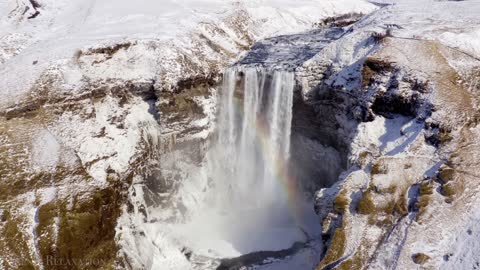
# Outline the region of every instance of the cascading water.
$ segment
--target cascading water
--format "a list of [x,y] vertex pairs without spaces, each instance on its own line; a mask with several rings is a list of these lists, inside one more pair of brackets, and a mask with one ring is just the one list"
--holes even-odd
[[218,115],[216,135],[212,146],[207,154],[206,169],[205,173],[208,177],[208,187],[202,200],[202,207],[195,210],[186,227],[179,233],[187,245],[199,253],[209,256],[232,257],[260,250],[278,250],[288,248],[295,242],[303,242],[318,232],[319,225],[313,210],[313,203],[309,204],[300,195],[293,180],[288,175],[294,85],[294,73],[282,70],[240,66],[230,68],[225,72]]
[[234,67],[225,73],[220,114],[218,126],[218,142],[208,156],[213,174],[215,189],[217,196],[216,205],[230,209],[246,208],[247,204],[251,208],[280,209],[288,206],[287,195],[282,189],[289,184],[286,172],[289,155],[294,83],[293,73],[282,71],[267,71],[257,68],[240,68]]

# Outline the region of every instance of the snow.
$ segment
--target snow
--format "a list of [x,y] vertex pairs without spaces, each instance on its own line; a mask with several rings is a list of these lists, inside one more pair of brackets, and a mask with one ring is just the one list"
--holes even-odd
[[461,32],[460,33],[452,32],[446,32],[439,36],[439,40],[444,43],[452,47],[459,48],[466,52],[476,56],[476,57],[480,58],[480,30],[477,30]]
[[[328,45],[317,55],[304,64],[307,71],[312,69],[311,76],[316,76],[315,67],[321,67],[325,63],[333,62],[333,70],[338,72],[327,82],[358,95],[359,84],[348,80],[360,76],[358,66],[364,63],[362,57],[371,56],[393,62],[397,68],[422,80],[438,81],[432,96],[426,95],[427,100],[435,104],[437,109],[432,118],[445,124],[446,118],[451,119],[454,127],[460,126],[459,122],[468,117],[455,113],[469,110],[468,94],[459,87],[460,82],[445,83],[444,79],[450,75],[470,71],[474,66],[478,68],[478,30],[480,26],[480,1],[424,1],[397,0],[393,1],[378,1],[393,4],[369,15],[354,25],[351,33]],[[379,245],[385,232],[370,225],[364,226],[362,215],[353,215],[348,220],[348,246],[363,245],[367,250],[372,243],[380,247],[370,263],[371,269],[414,269],[422,267],[413,263],[411,256],[417,252],[422,252],[433,258],[423,266],[434,269],[473,269],[477,267],[478,247],[474,242],[478,225],[478,201],[467,204],[463,197],[451,205],[445,204],[445,198],[435,188],[426,218],[413,222],[408,218],[400,221],[390,237],[383,238],[385,242]],[[373,121],[362,123],[355,129],[350,158],[354,160],[367,150],[371,154],[360,170],[370,173],[370,164],[385,164],[386,173],[369,175],[373,185],[380,190],[393,186],[399,189],[407,188],[428,176],[433,176],[443,162],[443,152],[425,142],[422,120],[393,115],[390,119],[377,115]],[[392,37],[377,45],[368,44],[364,41],[374,32],[385,33],[388,24],[397,24],[392,29]],[[322,200],[318,206],[323,211],[329,211],[321,203],[335,194],[335,186],[318,194]],[[477,180],[469,179],[466,197],[478,197]],[[339,180],[352,195],[362,189],[358,185],[348,184],[354,180],[348,178]],[[393,195],[379,195],[374,199],[377,206],[395,196]],[[453,254],[447,263],[443,257],[451,252]],[[358,243],[358,235],[362,235],[362,242]],[[436,44],[429,48],[423,44]],[[453,57],[456,65],[452,68]],[[458,64],[466,61],[470,64]]]
[[[442,1],[426,0],[422,1],[408,0],[394,0],[390,1],[371,1],[378,3],[385,3],[390,5],[371,13],[353,26],[353,31],[336,42],[333,42],[323,49],[323,51],[314,57],[307,64],[311,66],[321,61],[331,61],[342,72],[331,79],[335,85],[355,90],[357,85],[348,83],[349,74],[358,69],[358,63],[363,63],[362,59],[384,46],[366,42],[372,33],[385,33],[389,27],[392,33],[391,42],[392,48],[396,45],[403,48],[402,40],[433,41],[449,46],[458,51],[470,54],[478,59],[480,47],[478,35],[480,26],[480,1],[476,0],[466,1]],[[416,58],[429,57],[417,50],[412,50],[408,52],[398,52],[388,52],[395,57],[399,65],[406,64]],[[435,69],[435,65],[431,66],[426,65],[426,67],[418,68],[418,75],[421,76],[424,69],[428,70]],[[423,63],[428,63],[430,59],[426,58]],[[460,18],[457,14],[462,14]]]
[[[385,24],[398,24],[403,29],[393,29],[394,36],[411,38],[414,37],[440,41],[448,43],[457,42],[460,48],[467,50],[469,45],[477,46],[475,50],[479,49],[478,42],[472,42],[478,34],[478,29],[480,22],[478,15],[480,12],[480,1],[476,0],[464,1],[441,1],[427,0],[423,1],[407,0],[395,0],[391,1],[382,1],[393,3],[393,5],[386,8],[380,16],[375,16],[374,20],[377,26],[384,27]],[[460,37],[469,37],[464,40],[459,40]],[[461,36],[452,35],[453,32]],[[461,46],[462,43],[468,46]],[[369,20],[364,23],[370,23]]]
[[[443,256],[444,262],[439,269],[446,270],[455,268],[456,269],[476,269],[480,268],[480,247],[478,239],[480,238],[480,212],[478,209],[474,209],[470,216],[468,221],[463,226],[459,227],[454,239],[450,246],[450,252]],[[418,252],[424,252],[428,254],[428,250],[423,250],[419,248]]]
[[216,116],[217,94],[216,89],[210,89],[211,93],[211,98],[205,97],[197,97],[196,102],[202,106],[205,117],[199,120],[195,120],[192,124],[198,128],[202,128],[202,131],[192,136],[195,138],[207,139],[210,134],[212,134],[215,125],[213,124],[215,120]]
[[[84,119],[79,115],[68,112],[64,113],[61,117],[51,128],[53,133],[60,138],[63,145],[68,145],[70,148],[75,149],[75,154],[83,164],[90,164],[87,170],[92,177],[100,183],[105,183],[108,166],[118,172],[124,172],[128,170],[132,158],[138,149],[137,148],[145,132],[149,132],[151,127],[157,123],[153,115],[149,113],[150,105],[140,98],[136,97],[127,105],[120,107],[115,99],[111,97],[106,97],[105,99],[92,105],[95,112],[95,117],[91,119]],[[65,156],[66,161],[72,162],[74,158],[69,150]]]
[[52,169],[59,163],[61,146],[54,136],[47,130],[41,130],[35,137],[32,146],[32,159],[34,166],[44,170],[48,169]]
[[423,128],[424,124],[412,118],[411,118],[398,115],[391,119],[380,116],[377,116],[373,121],[369,122],[360,123],[357,136],[352,144],[352,153],[356,153],[363,150],[371,148],[372,145],[378,145],[378,151],[385,156],[393,156],[404,153],[408,153],[408,148],[419,136],[423,134]]
[[36,192],[42,193],[41,194],[41,200],[40,204],[43,205],[52,201],[56,198],[57,194],[57,188],[55,187],[48,187],[44,189]]
[[402,218],[401,218],[389,234],[385,240],[388,243],[384,243],[378,248],[382,251],[379,252],[377,257],[369,264],[367,269],[396,269],[397,267],[398,258],[402,250],[406,239],[408,235],[408,228],[411,224],[415,216],[412,214],[410,214]]
[[[229,0],[164,0],[160,1],[150,0],[133,1],[125,0],[86,1],[48,0],[40,1],[40,15],[33,19],[26,19],[22,13],[23,9],[31,5],[27,0],[18,1],[6,0],[0,2],[0,76],[1,91],[4,97],[3,102],[11,102],[11,98],[17,98],[30,89],[42,72],[53,66],[65,65],[76,70],[72,61],[77,50],[113,44],[128,41],[140,41],[139,46],[126,55],[116,57],[121,59],[114,64],[106,66],[87,67],[82,71],[94,77],[130,77],[147,79],[156,76],[162,69],[175,67],[159,66],[159,61],[166,65],[175,58],[176,48],[181,48],[191,52],[193,32],[204,32],[206,25],[219,25],[234,39],[236,30],[222,24],[222,20],[241,10],[246,10],[254,24],[250,33],[256,39],[264,38],[272,35],[302,31],[311,27],[313,23],[323,17],[349,12],[370,12],[375,7],[363,1],[343,0],[338,1],[330,0],[320,1],[304,0],[300,3],[289,1],[251,0],[240,2]],[[149,41],[163,48],[152,49]],[[217,39],[216,34],[212,38]]]
[[[210,210],[206,209],[199,214],[190,219],[189,222],[184,224],[180,223],[168,224],[168,229],[173,237],[192,250],[197,254],[207,256],[211,258],[231,258],[257,251],[276,251],[289,248],[296,242],[304,242],[308,240],[304,232],[293,224],[288,223],[288,217],[284,217],[287,222],[279,219],[274,223],[266,218],[259,218],[259,215],[267,211],[276,211],[271,209],[243,209],[243,213],[234,212],[230,213],[218,213],[214,209]],[[311,237],[318,236],[319,227],[317,218],[312,209],[311,212],[305,213],[310,219],[310,224],[301,224],[302,228],[310,233],[317,231],[317,235],[311,235]]]

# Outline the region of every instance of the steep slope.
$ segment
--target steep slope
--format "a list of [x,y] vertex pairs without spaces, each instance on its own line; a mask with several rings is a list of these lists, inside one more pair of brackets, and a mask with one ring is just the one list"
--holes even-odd
[[[472,38],[480,22],[475,15],[480,10],[480,1],[391,1],[388,5],[352,26],[352,33],[333,43],[305,65],[301,71],[306,99],[319,105],[334,96],[348,95],[361,101],[361,105],[353,110],[361,121],[352,133],[340,129],[339,133],[351,138],[349,170],[342,175],[339,182],[331,188],[321,190],[317,195],[317,207],[323,222],[326,241],[329,247],[318,269],[412,269],[418,267],[427,269],[448,268],[455,264],[455,268],[467,269],[474,264],[476,251],[454,250],[475,233],[475,220],[478,212],[477,189],[479,178],[469,170],[479,165],[473,139],[478,121],[478,71],[480,64]],[[318,77],[318,68],[327,71]],[[447,39],[461,36],[466,39]],[[459,20],[457,14],[463,14]]]

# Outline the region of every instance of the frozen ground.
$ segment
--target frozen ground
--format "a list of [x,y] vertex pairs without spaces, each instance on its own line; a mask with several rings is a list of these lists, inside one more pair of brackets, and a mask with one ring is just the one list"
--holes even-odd
[[[194,32],[202,32],[202,25],[215,24],[220,25],[221,21],[231,15],[240,8],[246,10],[251,18],[263,26],[250,33],[255,39],[281,34],[297,32],[310,28],[313,22],[320,18],[350,11],[370,11],[372,6],[361,1],[344,0],[338,1],[329,0],[320,2],[311,0],[295,1],[252,0],[243,2],[216,0],[191,1],[187,0],[168,0],[156,1],[152,0],[132,1],[127,0],[87,1],[43,0],[37,1],[41,6],[37,8],[39,15],[34,18],[28,19],[35,11],[29,0],[1,0],[0,6],[0,84],[2,95],[9,100],[20,95],[29,89],[42,72],[52,65],[61,63],[68,66],[74,65],[73,60],[75,52],[80,49],[109,45],[125,41],[152,41],[165,45],[165,52],[154,52],[154,63],[143,63],[136,68],[134,78],[151,79],[158,75],[161,70],[169,67],[157,67],[148,65],[161,64],[162,59],[168,59],[173,48],[177,47],[189,50],[192,46],[189,36]],[[134,56],[128,61],[142,61]],[[120,75],[133,77],[127,72]],[[110,72],[107,76],[116,76]]]
[[232,213],[219,213],[212,210],[206,210],[189,220],[186,224],[178,223],[169,225],[169,229],[176,238],[197,254],[207,256],[213,258],[232,258],[236,257],[257,251],[277,251],[290,248],[296,242],[300,242],[304,243],[313,238],[319,237],[320,232],[317,218],[311,206],[313,203],[309,207],[305,206],[303,214],[305,218],[302,224],[296,224],[293,218],[288,216],[284,210],[279,211],[279,216],[274,218],[270,217],[266,217],[262,220],[260,216],[266,213],[276,211],[272,209],[242,209],[243,213],[239,213],[238,210],[232,209]]

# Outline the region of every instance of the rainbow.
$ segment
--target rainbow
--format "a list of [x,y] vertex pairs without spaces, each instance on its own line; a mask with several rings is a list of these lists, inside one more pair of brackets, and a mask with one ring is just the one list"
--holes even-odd
[[[301,221],[304,218],[301,204],[302,200],[299,195],[298,185],[296,180],[290,173],[288,164],[289,158],[281,157],[271,157],[268,153],[273,153],[270,142],[269,144],[270,136],[269,128],[264,117],[262,116],[257,118],[253,126],[255,127],[255,143],[260,147],[262,158],[265,162],[267,167],[275,178],[279,183],[285,193],[288,203],[289,210],[298,226],[300,227]],[[236,111],[244,115],[244,107],[242,102],[237,98],[233,98]]]

